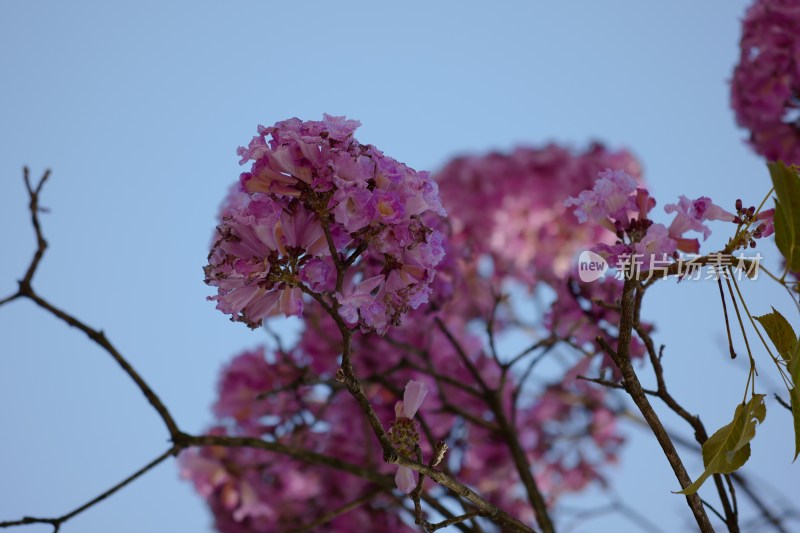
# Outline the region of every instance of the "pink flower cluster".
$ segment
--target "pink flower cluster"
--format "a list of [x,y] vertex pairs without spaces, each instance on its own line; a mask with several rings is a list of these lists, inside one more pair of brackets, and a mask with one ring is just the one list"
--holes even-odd
[[[229,420],[236,424],[243,434],[256,436],[269,432],[280,432],[285,430],[285,423],[293,421],[293,416],[310,408],[308,401],[311,396],[309,385],[312,378],[305,365],[299,361],[297,355],[280,352],[266,352],[264,346],[237,355],[223,370],[218,387],[218,400],[213,406],[213,412],[219,420]],[[295,394],[264,394],[276,390],[294,390]]]
[[[577,369],[611,367],[593,344],[597,334],[613,340],[618,313],[594,300],[613,301],[619,296],[619,282],[576,283],[570,264],[577,250],[598,242],[613,246],[619,223],[655,205],[638,186],[639,165],[628,152],[610,152],[599,144],[580,154],[555,146],[456,159],[437,176],[451,215],[446,219],[433,181],[352,138],[357,123],[327,116],[322,122],[287,121],[262,129],[240,156],[253,164],[222,208],[221,221],[206,269],[206,282],[218,288],[217,308],[254,327],[273,314],[303,314],[305,329],[296,346],[286,353],[256,349],[237,356],[222,374],[212,433],[253,437],[303,448],[357,465],[373,465],[380,473],[394,476],[401,493],[412,491],[417,479],[412,470],[385,465],[359,407],[333,377],[342,353],[341,334],[330,313],[363,333],[352,336],[351,359],[368,398],[400,454],[414,457],[418,445],[427,463],[438,440],[450,448],[441,467],[523,521],[535,521],[500,423],[481,387],[502,391],[497,399],[505,417],[515,426],[536,478],[553,506],[563,493],[578,491],[603,480],[604,467],[615,462],[622,443],[607,392],[576,382],[574,370],[561,379],[522,382],[522,371],[503,371],[473,327],[490,319],[495,335],[530,333],[570,348]],[[210,447],[183,454],[183,473],[207,500],[221,532],[289,531],[375,489],[355,475],[323,467],[309,468],[270,452]],[[375,529],[404,532],[413,518],[397,498],[379,494],[354,510],[337,517],[323,527],[330,532]],[[535,290],[549,285],[556,295],[549,313],[537,322],[519,320],[510,304],[496,306],[499,291],[508,280]],[[681,211],[694,227],[715,209],[699,200]],[[565,201],[572,195],[579,210],[574,214]],[[632,356],[641,357],[644,348],[634,342]],[[628,170],[601,174],[597,173],[610,166]]]
[[511,276],[527,284],[566,275],[577,250],[607,238],[601,227],[590,225],[578,225],[576,216],[564,206],[564,200],[592,186],[599,171],[608,168],[624,169],[630,176],[640,177],[641,169],[637,160],[627,150],[611,151],[599,143],[579,153],[550,143],[542,148],[519,147],[508,153],[493,153],[483,156],[463,156],[453,160],[435,175],[454,230],[454,248],[463,250],[466,255],[474,259],[487,255],[493,260],[494,274],[498,278]]
[[[597,347],[596,338],[601,336],[613,343],[618,336],[617,326],[620,322],[620,313],[609,304],[619,300],[622,292],[622,282],[612,277],[608,277],[591,282],[581,282],[576,274],[565,282],[554,287],[557,292],[554,300],[544,319],[544,324],[555,337],[563,340],[578,349],[592,356],[601,356],[600,371],[610,371],[618,380],[621,376],[618,369],[608,355]],[[645,347],[635,335],[630,344],[630,358],[641,359],[645,353]],[[643,324],[649,330],[651,325]]]
[[246,148],[238,148],[242,164],[252,161],[251,169],[241,175],[239,194],[229,195],[205,271],[205,282],[217,288],[217,309],[255,328],[267,317],[279,314],[301,316],[304,304],[303,293],[320,296],[339,307],[341,316],[349,325],[383,333],[391,324],[398,324],[403,313],[426,302],[436,267],[444,256],[440,234],[425,221],[427,217],[445,215],[435,184],[425,172],[417,172],[368,145],[360,144],[353,136],[359,122],[325,115],[322,121],[285,120],[270,127],[259,126],[258,133]]
[[[304,526],[328,512],[369,494],[376,495],[362,505],[326,523],[323,530],[337,532],[364,531],[373,528],[391,532],[412,532],[390,494],[376,494],[374,485],[356,476],[320,465],[311,465],[260,449],[210,446],[183,452],[180,457],[181,475],[192,482],[200,495],[206,499],[213,514],[217,530],[223,533],[279,533]],[[355,465],[374,464],[379,458],[365,421],[355,402],[349,395],[320,389],[323,376],[314,375],[303,362],[300,352],[285,354],[268,352],[263,347],[237,355],[223,372],[219,386],[219,397],[214,407],[218,423],[208,431],[209,435],[254,437],[327,455]],[[378,406],[383,416],[387,416],[391,408]],[[392,469],[385,465],[379,470],[387,475]]]
[[757,0],[748,10],[743,22],[739,62],[734,71],[731,86],[731,102],[739,125],[750,130],[750,143],[757,152],[770,160],[780,160],[788,164],[800,163],[800,6],[795,0]]
[[[486,385],[496,389],[502,381],[499,366],[485,353],[480,339],[467,331],[467,323],[447,312],[431,315],[417,309],[386,336],[355,335],[352,347],[363,386],[378,416],[388,426],[393,423],[391,435],[413,447],[418,442],[426,462],[430,460],[434,442],[445,441],[450,448],[442,467],[521,520],[534,521],[504,438],[471,370],[462,360],[455,345],[435,324],[438,316]],[[413,472],[381,463],[381,453],[354,399],[339,386],[332,376],[341,347],[332,319],[316,304],[306,308],[306,328],[297,346],[289,353],[276,353],[260,348],[241,353],[223,370],[214,411],[218,419],[209,434],[256,437],[314,451],[358,465],[375,465],[382,474],[394,475],[401,492],[408,492],[417,484]],[[192,481],[213,512],[217,528],[224,533],[283,531],[298,527],[374,489],[369,483],[351,474],[324,467],[311,467],[266,451],[209,447],[185,452],[181,457],[182,476]],[[524,394],[517,425],[537,477],[554,505],[560,495],[585,488],[590,483],[603,480],[603,467],[615,461],[622,441],[604,403],[605,391],[598,390],[582,401],[578,390],[570,385],[571,394],[556,394],[552,383],[541,400],[529,392]],[[326,532],[374,529],[409,532],[402,518],[406,512],[389,494],[377,497],[325,525]],[[502,401],[504,411],[511,417],[512,390],[517,386],[515,373],[508,375]],[[558,432],[569,426],[568,439]],[[548,423],[541,418],[555,412]]]
[[524,425],[537,427],[533,441],[527,444],[535,463],[545,466],[537,477],[540,486],[552,501],[564,493],[581,491],[594,481],[604,485],[605,481],[599,473],[599,466],[616,463],[619,450],[625,440],[618,433],[616,412],[608,404],[609,399],[605,390],[594,387],[585,382],[576,379],[578,375],[587,374],[591,363],[591,359],[585,358],[566,374],[563,381],[549,385],[538,398],[532,408],[524,411]]
[[[518,148],[508,154],[491,153],[483,157],[459,157],[436,176],[454,228],[447,259],[459,257],[460,263],[447,278],[453,280],[456,292],[463,296],[446,309],[462,316],[486,319],[497,288],[487,288],[480,277],[476,256],[489,256],[493,262],[492,281],[513,279],[529,285],[539,281],[549,286],[556,294],[543,322],[531,324],[537,329],[576,348],[586,355],[602,358],[601,368],[618,372],[610,359],[597,346],[595,340],[599,334],[613,343],[617,335],[614,325],[619,323],[619,313],[594,301],[614,302],[620,297],[622,285],[613,279],[589,284],[578,281],[573,261],[578,250],[594,246],[602,250],[612,249],[617,231],[615,220],[629,222],[629,215],[651,210],[655,203],[644,190],[639,194],[640,166],[628,151],[611,152],[597,143],[585,152],[578,154],[552,144],[540,149]],[[670,233],[660,224],[645,241],[634,245],[642,252],[659,247],[657,236]],[[632,356],[639,359],[644,355],[644,347],[635,339],[630,347]],[[685,214],[693,221],[698,213],[707,215],[701,206],[706,199],[697,199],[698,209]],[[501,334],[506,324],[495,316],[494,328]],[[675,251],[666,240],[668,253]],[[459,256],[458,248],[469,250]],[[519,322],[518,316],[507,321]],[[578,204],[576,211],[568,208]],[[612,172],[608,167],[621,169]]]
[[735,221],[735,216],[716,205],[706,196],[692,201],[682,195],[678,203],[665,206],[666,213],[675,213],[675,217],[669,227],[651,220],[648,215],[657,203],[645,188],[638,187],[634,178],[622,171],[609,170],[601,171],[593,187],[565,201],[564,206],[574,206],[576,215],[581,222],[591,221],[604,227],[617,235],[617,241],[612,245],[600,243],[593,249],[613,264],[630,263],[634,257],[638,258],[635,266],[642,271],[647,271],[655,261],[665,261],[678,250],[697,254],[699,250],[699,240],[684,237],[685,232],[692,230],[703,234],[705,240],[709,235],[711,230],[702,222],[710,220]]

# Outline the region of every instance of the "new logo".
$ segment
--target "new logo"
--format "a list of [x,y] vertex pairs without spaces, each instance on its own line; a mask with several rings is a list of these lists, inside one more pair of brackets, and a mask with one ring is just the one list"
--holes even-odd
[[601,278],[610,267],[604,258],[589,250],[581,252],[578,258],[578,275],[582,282],[590,282],[595,281]]

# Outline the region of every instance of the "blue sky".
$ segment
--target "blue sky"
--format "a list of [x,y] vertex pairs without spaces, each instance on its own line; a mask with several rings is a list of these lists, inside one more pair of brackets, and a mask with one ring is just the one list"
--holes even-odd
[[[257,126],[294,116],[317,120],[324,111],[362,120],[358,137],[417,169],[436,170],[453,154],[555,141],[582,146],[594,139],[633,150],[642,160],[650,187],[662,206],[680,195],[708,195],[727,207],[738,197],[756,205],[769,188],[765,165],[745,147],[728,105],[728,81],[737,57],[738,25],[747,1],[674,2],[480,2],[328,3],[254,2],[53,2],[8,0],[0,9],[0,221],[1,227],[0,295],[13,292],[34,250],[20,168],[54,169],[42,202],[52,210],[43,220],[51,247],[36,280],[36,289],[49,299],[106,332],[158,392],[186,431],[200,431],[208,422],[218,368],[236,352],[262,341],[262,335],[230,323],[204,299],[211,291],[201,282],[203,266],[218,204],[240,171],[234,149],[249,140]],[[160,420],[110,359],[81,336],[24,301],[0,308],[0,470],[0,519],[63,513],[108,487],[169,447]],[[652,292],[645,315],[659,324],[657,342],[667,343],[667,372],[674,394],[701,413],[711,431],[728,421],[745,383],[744,361],[728,361],[716,284],[663,284]],[[116,496],[65,525],[64,532],[208,531],[210,518],[189,485],[178,481],[174,464],[168,463]],[[681,528],[689,517],[667,465],[652,440],[631,426],[625,429],[632,442],[620,466],[613,471],[615,491],[670,532]],[[753,449],[752,467],[780,491],[797,486],[788,414],[772,402]],[[753,313],[767,312],[770,304],[788,311],[787,301],[767,283],[745,287]],[[588,523],[577,530],[635,530],[626,522],[611,518]],[[771,392],[774,373],[762,356],[763,391]],[[700,461],[690,457],[686,463],[693,476],[700,472]],[[707,251],[725,240],[722,232],[712,236]],[[50,532],[50,527],[29,526],[26,533]],[[601,501],[593,496],[574,505]],[[683,427],[667,415],[671,427]]]

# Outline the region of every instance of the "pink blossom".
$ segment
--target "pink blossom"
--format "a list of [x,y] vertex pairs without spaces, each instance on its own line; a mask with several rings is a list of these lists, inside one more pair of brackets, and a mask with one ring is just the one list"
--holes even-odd
[[631,194],[636,191],[636,181],[624,171],[615,171],[608,169],[599,174],[598,179],[591,190],[584,190],[576,197],[570,197],[563,204],[568,207],[573,206],[577,207],[574,212],[580,222],[592,221],[602,223],[609,219],[628,223],[628,213],[636,210],[637,204]]
[[708,220],[718,220],[732,222],[735,216],[716,205],[707,197],[701,197],[692,201],[685,196],[681,195],[677,204],[667,204],[664,209],[666,213],[676,213],[675,217],[669,227],[669,236],[675,239],[681,239],[686,231],[692,230],[703,234],[705,241],[712,231],[702,222]]
[[755,151],[770,160],[781,160],[787,163],[800,163],[800,123],[797,117],[800,89],[800,7],[796,3],[783,0],[756,0],[748,10],[742,24],[742,35],[740,45],[740,57],[731,81],[731,104],[736,114],[738,124],[751,131],[749,142]]
[[[443,259],[440,231],[427,224],[444,213],[436,186],[426,172],[418,172],[384,154],[371,145],[362,145],[353,137],[359,122],[325,115],[322,121],[285,120],[270,127],[261,126],[248,147],[238,149],[243,164],[252,161],[249,171],[240,176],[240,187],[227,203],[205,270],[206,283],[217,288],[217,294],[211,297],[221,311],[255,328],[267,317],[279,314],[300,316],[304,310],[303,292],[313,292],[330,303],[339,298],[345,318],[364,330],[383,333],[392,325],[398,325],[406,312],[426,302],[438,263]],[[334,296],[335,281],[346,268],[348,283]],[[376,281],[369,289],[348,284],[367,279]]]
[[[640,165],[630,153],[624,150],[612,151],[600,144],[594,144],[581,152],[552,144],[540,147],[519,147],[505,153],[495,152],[478,156],[461,156],[448,163],[436,176],[452,227],[451,246],[460,259],[471,262],[483,257],[491,260],[493,282],[508,277],[528,285],[554,277],[562,277],[567,273],[575,253],[598,242],[613,242],[613,235],[596,223],[579,225],[573,211],[564,205],[564,201],[592,187],[600,171],[609,168],[620,169],[638,179],[641,175]],[[478,286],[479,276],[470,280],[470,293],[487,292],[487,288]]]
[[321,258],[314,257],[303,265],[300,275],[301,281],[310,287],[314,292],[323,292],[332,290],[334,286],[336,274],[335,273],[335,268],[330,258],[331,257]]
[[371,222],[374,217],[374,207],[371,202],[372,198],[372,193],[364,184],[360,185],[355,183],[351,183],[343,182],[341,187],[335,192],[331,199],[331,205],[335,206],[332,211],[334,214],[336,221],[342,225],[347,232],[354,232],[367,226]]
[[[497,422],[483,400],[448,382],[437,383],[434,378],[397,363],[429,364],[458,383],[476,388],[475,379],[452,343],[436,326],[433,315],[421,309],[409,312],[402,324],[392,331],[392,344],[375,335],[354,335],[352,348],[360,374],[382,376],[386,384],[364,381],[365,391],[380,420],[394,419],[390,434],[405,424],[408,450],[397,449],[401,454],[415,459],[417,444],[425,458],[431,458],[431,442],[445,440],[457,459],[447,464],[457,478],[475,488],[484,497],[526,521],[533,520],[503,435],[446,411],[445,405],[455,405],[492,425]],[[357,403],[347,394],[333,393],[330,387],[341,345],[335,325],[317,304],[307,306],[305,328],[297,347],[287,354],[258,349],[236,357],[222,372],[215,411],[219,419],[210,434],[258,437],[311,450],[355,464],[374,464],[380,474],[394,473],[399,490],[410,491],[417,485],[413,472],[382,463],[374,439]],[[183,476],[193,481],[211,509],[217,529],[224,533],[281,532],[300,526],[369,492],[371,483],[333,469],[309,469],[286,457],[254,449],[208,447],[187,452],[180,457]],[[615,461],[621,442],[612,412],[603,392],[581,390],[582,382],[574,381],[574,373],[590,374],[600,359],[581,360],[580,370],[571,371],[558,392],[547,384],[540,408],[537,398],[525,392],[519,412],[520,437],[551,503],[565,492],[581,490],[591,483],[602,482],[604,468]],[[395,498],[380,496],[325,525],[327,531],[340,532],[376,529],[391,532],[410,532]],[[440,317],[489,388],[498,388],[502,378],[498,365],[483,351],[483,342],[466,327],[469,319],[447,312]],[[500,403],[507,412],[511,408],[511,391],[517,386],[515,373],[509,373]],[[619,295],[597,290],[592,296],[611,302]],[[423,420],[433,439],[418,431],[416,419]],[[615,318],[610,313],[599,319],[607,329]],[[405,388],[401,402],[393,392]],[[612,312],[605,307],[597,306],[597,313]],[[601,333],[613,339],[612,329]]]
[[[309,407],[298,401],[298,396],[285,389],[292,384],[301,384],[308,370],[299,360],[297,354],[289,353],[269,353],[261,346],[251,350],[243,352],[232,359],[230,363],[222,370],[217,387],[218,398],[213,407],[214,414],[222,421],[235,421],[245,434],[256,436],[275,430],[281,422],[281,418],[274,418],[277,414],[288,418]],[[304,394],[308,392],[305,387],[298,385],[298,391]]]
[[405,207],[401,204],[399,195],[391,191],[387,191],[378,189],[373,196],[372,199],[376,215],[381,222],[388,223],[395,223],[400,221],[405,215]]
[[[303,364],[304,355],[300,351],[292,354],[270,353],[263,350],[240,354],[223,372],[215,411],[224,418],[207,432],[211,435],[253,436],[311,450],[354,464],[365,464],[376,459],[359,407],[347,394],[321,394],[320,388],[293,384],[322,379]],[[311,519],[360,497],[371,488],[370,482],[332,469],[308,469],[300,462],[259,449],[209,446],[185,451],[180,457],[181,476],[193,482],[199,494],[205,498],[214,516],[216,529],[224,533],[261,532],[278,533],[307,525]],[[380,527],[382,531],[410,533],[389,497],[379,495],[368,503],[326,524],[325,529],[334,532],[345,532]],[[374,407],[383,417],[393,412],[390,402],[377,400]],[[392,470],[389,465],[378,466],[378,473],[386,475]]]
[[755,220],[762,222],[756,228],[756,236],[760,238],[770,237],[774,232],[774,217],[775,209],[773,208],[768,210],[762,211],[755,217]]
[[675,240],[670,237],[667,228],[662,224],[652,224],[647,230],[644,237],[633,245],[633,252],[639,255],[643,261],[643,270],[649,270],[653,260],[671,256],[677,250],[677,244]]
[[[608,277],[592,282],[582,282],[575,276],[554,287],[557,292],[549,311],[545,314],[544,325],[552,334],[581,348],[600,360],[601,370],[612,372],[617,377],[621,376],[615,364],[596,344],[597,337],[602,336],[614,345],[618,332],[614,326],[620,323],[620,316],[617,310],[599,304],[596,302],[614,302],[620,299],[622,288],[622,282],[612,277]],[[643,359],[646,347],[634,336],[630,346],[630,354],[632,359]],[[652,327],[645,323],[646,328]]]
[[359,321],[359,312],[366,313],[375,302],[372,292],[384,283],[385,279],[381,274],[362,281],[355,286],[348,282],[343,294],[336,293],[336,298],[340,305],[339,312],[340,316],[350,325],[356,325]]
[[284,255],[292,255],[287,252],[287,247],[312,256],[325,256],[330,255],[330,250],[319,219],[312,214],[300,208],[295,203],[295,212],[282,211],[280,217],[280,224],[275,229],[276,236],[280,236],[277,242],[279,252]]
[[[424,383],[411,380],[406,384],[403,400],[395,405],[396,420],[392,426],[390,437],[393,443],[403,455],[414,458],[414,452],[419,440],[419,436],[416,432],[415,424],[412,420],[428,392],[427,388]],[[405,494],[410,493],[416,485],[416,473],[407,467],[399,466],[395,478],[397,487]]]
[[395,411],[397,417],[413,418],[428,393],[428,390],[424,383],[411,380],[406,384],[403,401],[396,404]]

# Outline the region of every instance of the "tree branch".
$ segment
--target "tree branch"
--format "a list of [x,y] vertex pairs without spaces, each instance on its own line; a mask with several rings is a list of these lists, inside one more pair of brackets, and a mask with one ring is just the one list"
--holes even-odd
[[143,467],[112,487],[91,500],[71,511],[59,517],[51,518],[24,517],[20,520],[0,522],[0,528],[6,528],[16,526],[40,523],[51,524],[54,528],[54,533],[58,532],[61,525],[77,515],[96,505],[160,464],[179,450],[179,446],[173,446]]
[[[624,387],[639,409],[660,445],[682,488],[686,488],[691,484],[691,480],[671,440],[659,418],[649,401],[643,389],[630,360],[630,347],[635,320],[635,292],[638,281],[626,276],[623,286],[621,301],[618,347],[616,352],[601,336],[596,339],[601,348],[609,355],[622,374]],[[698,494],[686,495],[687,502],[702,533],[710,533],[714,531]]]

